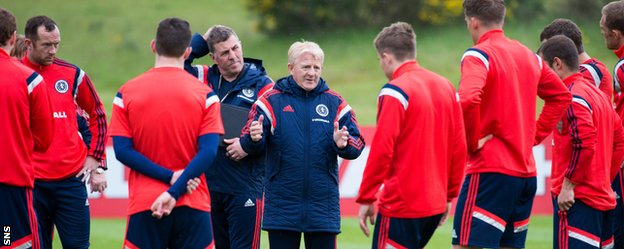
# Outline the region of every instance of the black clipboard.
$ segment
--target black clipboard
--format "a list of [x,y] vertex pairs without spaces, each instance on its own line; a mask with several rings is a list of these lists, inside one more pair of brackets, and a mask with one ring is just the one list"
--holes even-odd
[[237,137],[240,137],[241,132],[246,124],[248,119],[249,109],[242,107],[234,105],[229,104],[221,103],[221,115],[224,128],[225,134],[220,137],[220,141],[219,146],[225,147],[228,145],[223,142],[223,139],[229,139]]

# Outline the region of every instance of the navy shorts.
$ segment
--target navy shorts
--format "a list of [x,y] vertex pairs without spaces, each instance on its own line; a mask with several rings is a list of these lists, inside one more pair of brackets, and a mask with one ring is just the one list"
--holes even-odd
[[0,184],[0,199],[2,203],[0,206],[0,226],[2,226],[3,240],[0,248],[29,248],[39,249],[39,241],[37,221],[33,206],[33,196],[32,189],[22,187],[18,187],[2,184]]
[[293,231],[275,230],[268,230],[269,244],[269,249],[299,249],[300,247],[302,233],[304,235],[305,249],[333,249],[337,248],[336,237],[337,239],[337,234],[328,232],[305,232],[305,233]]
[[442,217],[442,214],[420,218],[397,218],[385,217],[378,213],[374,231],[372,249],[401,248],[406,248],[415,249],[424,248],[434,233]]
[[581,201],[577,200],[568,211],[560,211],[557,204],[556,198],[553,197],[553,208],[554,212],[553,219],[553,248],[558,249],[562,249],[575,248],[573,249],[613,248],[613,211],[603,211],[592,208]]
[[452,244],[472,247],[491,248],[507,247],[516,248],[524,248],[528,227],[529,219],[536,190],[536,177],[522,178],[495,173],[478,173],[467,175],[462,186],[455,213],[452,238]]
[[263,201],[261,197],[248,196],[242,195],[234,195],[210,191],[211,199],[211,214],[213,227],[215,246],[220,249],[258,249],[260,246],[260,235],[261,231],[260,227],[262,219],[263,205]]
[[86,187],[85,183],[81,181],[81,177],[72,177],[64,180],[46,182],[36,180],[34,189],[35,201],[35,206],[39,227],[41,231],[41,248],[46,249],[52,248],[52,242],[55,226],[58,231],[59,237],[63,248],[72,248],[76,249],[83,248],[89,248],[90,222],[90,213]]
[[174,208],[170,215],[158,219],[154,218],[150,210],[133,214],[128,217],[127,224],[127,229],[124,244],[124,248],[133,249],[164,249],[169,248],[173,249],[182,248],[213,249],[214,247],[210,213],[184,206]]
[[613,220],[614,242],[614,249],[624,249],[624,198],[623,194],[624,190],[624,178],[622,177],[624,173],[624,169],[620,169],[618,174],[612,184],[612,188],[613,188],[616,194],[616,202],[617,202],[615,210],[613,212]]

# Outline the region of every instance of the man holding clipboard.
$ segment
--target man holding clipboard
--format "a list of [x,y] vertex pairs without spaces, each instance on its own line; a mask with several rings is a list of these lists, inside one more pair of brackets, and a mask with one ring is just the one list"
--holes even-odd
[[[272,88],[274,83],[266,74],[261,60],[247,58],[243,58],[242,45],[237,35],[231,28],[220,25],[216,25],[208,29],[204,35],[197,34],[193,36],[191,44],[192,50],[191,54],[185,62],[185,70],[213,89],[221,101],[221,112],[225,131],[212,166],[205,174],[211,198],[213,228],[216,248],[224,249],[235,248],[259,248],[260,230],[260,224],[263,208],[262,198],[263,188],[262,180],[264,173],[264,155],[249,156],[233,155],[227,152],[236,146],[240,147],[239,138],[241,131],[247,120],[249,110],[257,98]],[[203,65],[191,65],[194,59],[202,57],[208,53],[215,64],[210,67]]]

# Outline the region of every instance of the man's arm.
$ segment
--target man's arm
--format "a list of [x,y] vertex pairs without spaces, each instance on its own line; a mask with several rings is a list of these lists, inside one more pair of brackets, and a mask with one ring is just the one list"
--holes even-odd
[[569,130],[571,138],[572,148],[572,156],[565,172],[565,178],[575,185],[582,181],[585,176],[590,173],[590,168],[593,163],[593,159],[595,152],[595,147],[597,142],[596,137],[596,130],[592,116],[591,106],[585,99],[580,96],[575,95],[573,103],[569,107],[566,113],[566,118],[569,123]]
[[540,80],[538,86],[538,91],[537,93],[540,98],[544,100],[544,105],[537,121],[536,126],[535,138],[534,145],[541,143],[543,139],[551,133],[558,121],[559,121],[566,111],[571,102],[572,98],[571,94],[559,77],[546,65],[540,60],[542,67]]
[[[76,81],[78,84],[75,94],[77,103],[79,107],[86,111],[89,116],[89,128],[92,135],[92,139],[89,148],[88,155],[101,162],[105,159],[105,150],[107,130],[106,112],[94,86],[87,75],[81,69],[77,68],[78,74]],[[100,166],[105,167],[105,163]]]
[[613,147],[612,160],[611,181],[614,180],[619,170],[622,166],[624,159],[624,129],[622,126],[622,122],[621,120],[615,111],[613,111],[615,117],[614,122],[614,128]]
[[193,61],[198,58],[202,57],[209,53],[208,46],[205,39],[198,32],[192,36],[191,45],[192,51],[188,58],[184,62],[184,69],[188,72],[201,80],[206,83],[208,78],[208,66],[204,65],[192,65]]
[[480,107],[483,93],[483,89],[486,85],[489,68],[489,58],[487,54],[479,49],[471,48],[464,53],[461,64],[461,77],[458,91],[463,114],[468,153],[472,153],[478,149],[478,142],[480,138]]
[[212,133],[203,135],[198,138],[198,142],[199,150],[184,170],[180,176],[167,191],[171,196],[177,200],[180,196],[186,192],[188,181],[199,176],[209,169],[216,155],[220,134]]
[[174,172],[153,162],[134,149],[132,138],[121,136],[113,136],[113,146],[117,160],[133,170],[152,178],[156,179],[169,185]]
[[[334,149],[337,153],[339,157],[350,160],[358,158],[365,146],[365,143],[360,133],[355,114],[349,104],[341,98],[342,103],[340,104],[335,122],[334,133]],[[343,140],[346,140],[346,146],[342,147],[335,142],[341,140],[338,136],[342,136],[337,133],[342,131]],[[339,140],[336,140],[337,137]]]
[[453,125],[450,138],[449,145],[452,146],[452,156],[449,167],[449,179],[448,186],[447,201],[450,201],[458,196],[459,194],[461,183],[463,179],[465,170],[467,153],[466,152],[467,147],[462,114],[461,107],[458,102],[454,102],[453,108],[454,116]]
[[399,153],[395,150],[395,144],[400,132],[402,123],[405,117],[405,112],[407,109],[407,95],[394,88],[390,88],[387,84],[381,91],[378,102],[378,110],[376,131],[371,144],[371,148],[364,172],[356,202],[362,204],[373,204],[376,200],[376,195],[381,185],[386,178],[393,158],[395,153]]
[[47,151],[52,142],[54,134],[54,124],[51,106],[47,91],[46,84],[41,76],[34,71],[27,80],[28,92],[29,92],[31,116],[30,117],[30,129],[33,134],[34,146],[34,150],[41,153]]
[[[271,115],[269,110],[267,106],[270,106],[269,102],[264,98],[260,97],[252,107],[249,113],[248,119],[247,123],[243,129],[240,140],[240,144],[243,150],[250,155],[257,155],[264,152],[266,144],[267,137],[271,135],[272,125],[274,121],[272,116],[267,115]],[[256,141],[252,138],[252,134],[250,133],[250,129],[254,123],[259,120],[261,121],[262,134],[260,139]],[[263,119],[260,119],[260,116],[263,116]]]

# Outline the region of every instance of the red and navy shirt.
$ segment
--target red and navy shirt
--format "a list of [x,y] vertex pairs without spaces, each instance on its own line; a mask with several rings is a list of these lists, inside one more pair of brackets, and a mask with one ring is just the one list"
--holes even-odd
[[[459,96],[463,112],[469,156],[467,163],[467,173],[498,173],[518,177],[536,177],[536,169],[532,151],[533,146],[543,140],[552,130],[570,104],[571,96],[564,84],[552,70],[542,62],[541,58],[519,42],[505,37],[503,30],[493,30],[483,34],[475,46],[464,53],[461,64],[461,80],[459,86]],[[536,94],[545,101],[542,111],[536,124]],[[478,140],[492,134],[492,139],[486,142],[482,148],[477,150]]]
[[[223,134],[223,127],[220,112],[220,104],[218,98],[206,85],[202,84],[190,75],[180,68],[170,67],[160,67],[151,69],[145,73],[129,81],[120,88],[113,102],[113,106],[110,131],[110,136],[120,136],[132,139],[133,146],[139,153],[155,163],[173,171],[184,169],[195,156],[198,149],[198,137],[211,133]],[[128,181],[129,195],[129,215],[151,209],[151,205],[160,194],[169,189],[169,185],[161,181],[135,171],[131,169]],[[202,184],[190,194],[184,194],[176,201],[176,206],[185,206],[204,211],[210,211],[210,197],[204,175],[200,176]]]
[[606,96],[609,101],[611,101],[611,97],[613,93],[613,82],[611,74],[608,71],[604,63],[594,58],[591,58],[584,62],[580,66],[580,72],[583,76],[586,79],[600,89]]
[[0,183],[12,186],[33,188],[34,183],[33,150],[39,153],[45,152],[49,147],[52,141],[54,133],[54,126],[48,94],[42,76],[10,57],[5,50],[0,48],[0,86],[3,90],[0,93],[1,104],[0,105],[0,125],[1,137],[0,148]]
[[405,218],[419,218],[439,214],[445,211],[447,201],[458,196],[464,171],[466,156],[466,144],[461,110],[454,87],[448,80],[419,66],[415,60],[403,64],[396,69],[390,82],[383,87],[379,95],[376,132],[374,136],[359,192],[357,203],[370,204],[377,200],[376,195],[382,184],[384,185],[378,206],[382,215],[390,217]]
[[622,84],[624,84],[624,45],[619,48],[620,49],[613,51],[618,57],[620,59],[616,64],[614,68],[613,77],[613,81],[614,99],[613,99],[616,111],[620,117],[620,118],[624,118],[624,96],[622,93]]
[[[74,175],[82,169],[87,154],[103,162],[105,158],[106,130],[107,132],[106,113],[94,86],[89,78],[83,70],[74,65],[59,59],[55,59],[52,65],[44,66],[31,62],[26,55],[21,61],[27,66],[35,70],[45,79],[52,107],[53,117],[56,128],[52,144],[46,153],[35,153],[35,178],[41,180],[55,180],[64,179]],[[87,113],[89,126],[92,136],[90,148],[85,145],[78,131],[77,114],[78,106]]]
[[578,73],[564,79],[565,84],[569,87],[573,96],[573,100],[558,127],[553,133],[553,164],[551,178],[552,193],[556,195],[560,194],[563,179],[566,178],[576,185],[574,192],[575,198],[596,209],[605,211],[615,208],[615,195],[611,187],[611,183],[618,171],[624,156],[624,133],[619,116],[614,111],[609,101],[604,98],[602,91],[586,80]]

